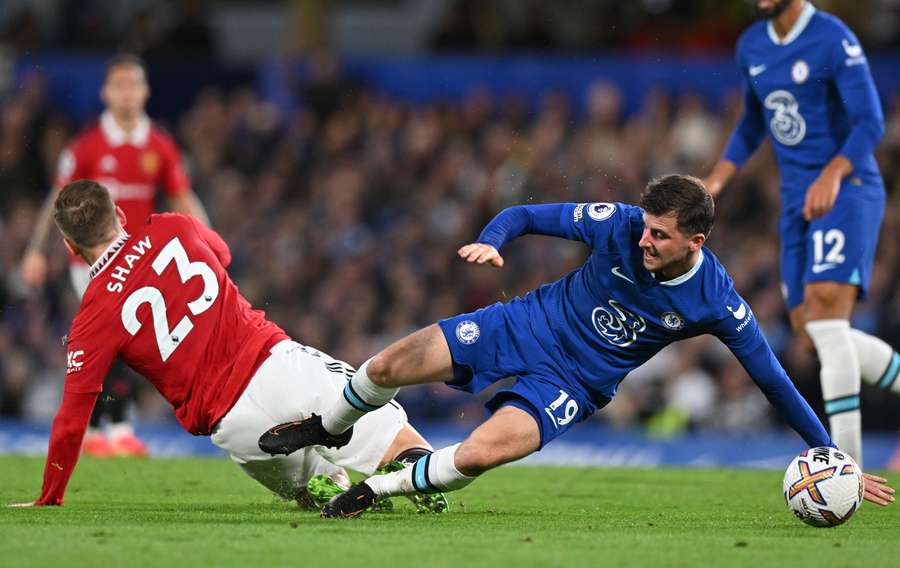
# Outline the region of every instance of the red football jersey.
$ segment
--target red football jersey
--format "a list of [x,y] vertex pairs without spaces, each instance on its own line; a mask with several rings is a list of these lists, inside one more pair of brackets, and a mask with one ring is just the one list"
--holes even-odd
[[109,191],[115,203],[123,209],[127,218],[126,232],[132,233],[145,223],[154,210],[157,187],[161,188],[165,195],[174,196],[190,190],[190,183],[185,171],[180,153],[172,138],[154,125],[148,118],[144,117],[134,131],[126,133],[117,125],[109,113],[105,112],[97,123],[76,137],[61,155],[54,185],[60,187],[75,179],[91,179],[105,186]]
[[287,337],[279,327],[265,319],[264,313],[251,307],[225,272],[231,255],[221,236],[191,217],[176,214],[152,215],[148,224],[113,244],[91,268],[91,278],[80,308],[73,321],[68,339],[69,364],[65,384],[65,393],[100,393],[109,366],[117,357],[148,379],[174,407],[176,417],[190,433],[209,435],[217,421],[228,412],[239,397],[257,367],[268,353],[266,348]]
[[231,409],[273,345],[289,337],[276,325],[266,320],[263,312],[252,309],[225,272],[231,258],[230,251],[219,235],[192,217],[176,214],[151,215],[148,223],[113,243],[90,268],[91,279],[68,335],[67,372],[62,403],[53,422],[42,491],[37,505],[61,504],[65,489],[78,458],[81,444],[94,405],[113,360],[118,357],[149,380],[174,407],[176,416],[186,430],[198,435],[210,434],[217,422]]

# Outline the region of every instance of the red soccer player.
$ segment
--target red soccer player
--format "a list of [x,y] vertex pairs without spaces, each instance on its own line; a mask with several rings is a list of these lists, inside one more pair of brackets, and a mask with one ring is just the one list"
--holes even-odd
[[[333,403],[354,371],[349,365],[295,342],[244,299],[226,272],[232,253],[219,235],[192,217],[176,214],[150,215],[149,222],[126,234],[126,215],[113,203],[105,187],[91,180],[78,180],[63,187],[54,204],[53,217],[64,236],[67,249],[90,264],[88,285],[68,335],[67,372],[62,403],[53,422],[41,496],[30,505],[61,505],[68,480],[74,469],[91,412],[111,363],[118,357],[148,379],[172,405],[183,428],[196,435],[207,435],[250,475],[284,498],[299,498],[312,478],[326,479],[331,486],[310,491],[321,499],[323,491],[335,494],[350,485],[343,467],[369,474],[393,459],[403,462],[431,453],[430,445],[408,424],[404,409],[392,402],[358,423],[353,440],[339,450],[320,448],[275,458],[258,448],[258,435],[280,422],[303,419]],[[444,497],[417,496],[418,505],[436,512],[447,509]]]
[[[54,188],[42,208],[32,240],[23,260],[22,273],[25,283],[33,287],[43,286],[48,265],[43,250],[49,233],[52,204],[59,189],[71,180],[84,178],[96,180],[108,188],[118,206],[122,208],[128,219],[126,230],[132,231],[146,223],[153,210],[157,189],[161,187],[173,211],[193,216],[208,224],[204,209],[190,187],[179,150],[171,138],[151,122],[144,111],[149,92],[144,65],[137,56],[122,54],[107,62],[105,79],[100,94],[106,108],[99,121],[74,139],[60,157]],[[126,418],[127,404],[132,399],[133,374],[116,364],[107,381],[105,395],[97,405],[91,419],[91,427],[85,440],[84,452],[99,457],[113,455],[146,456],[146,447],[135,435]],[[88,266],[73,254],[70,260],[70,276],[76,292],[82,297],[88,281]],[[100,429],[104,414],[109,420],[109,438]]]

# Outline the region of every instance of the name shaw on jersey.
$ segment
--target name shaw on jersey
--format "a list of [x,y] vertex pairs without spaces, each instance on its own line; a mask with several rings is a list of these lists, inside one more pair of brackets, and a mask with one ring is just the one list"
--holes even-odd
[[131,246],[130,251],[125,253],[123,257],[116,266],[112,267],[110,277],[118,282],[109,281],[106,286],[107,291],[114,293],[122,293],[127,277],[133,268],[135,263],[142,258],[145,253],[152,248],[152,244],[149,235]]

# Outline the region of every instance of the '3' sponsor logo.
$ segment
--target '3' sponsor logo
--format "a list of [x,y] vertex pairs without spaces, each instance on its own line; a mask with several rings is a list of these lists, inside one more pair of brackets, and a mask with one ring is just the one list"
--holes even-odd
[[641,316],[633,312],[615,300],[608,300],[608,306],[596,306],[592,313],[592,322],[596,331],[608,342],[619,347],[627,347],[635,341],[638,335],[646,329],[646,322]]

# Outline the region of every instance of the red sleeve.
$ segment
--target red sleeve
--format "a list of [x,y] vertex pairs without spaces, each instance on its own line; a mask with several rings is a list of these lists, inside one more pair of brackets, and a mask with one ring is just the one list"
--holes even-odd
[[107,373],[118,352],[119,339],[114,332],[115,326],[108,325],[110,315],[96,298],[86,299],[79,312],[73,320],[67,343],[67,370],[64,389],[66,393],[87,394],[100,394]]
[[86,297],[85,302],[73,321],[67,344],[67,371],[62,402],[53,422],[41,496],[38,501],[39,505],[62,505],[65,488],[77,462],[83,437],[93,408],[107,373],[118,351],[116,338],[110,333],[107,311],[94,298]]
[[218,233],[211,229],[195,218],[191,216],[183,216],[190,220],[202,240],[211,248],[223,267],[227,268],[231,264],[232,256],[228,246]]
[[182,157],[180,151],[172,140],[165,136],[161,136],[162,163],[161,184],[164,194],[169,197],[177,196],[190,190],[190,181],[184,168]]
[[66,487],[79,457],[82,441],[98,396],[96,393],[88,394],[65,392],[61,405],[53,421],[50,438],[49,448],[44,471],[42,491],[36,505],[62,505]]

